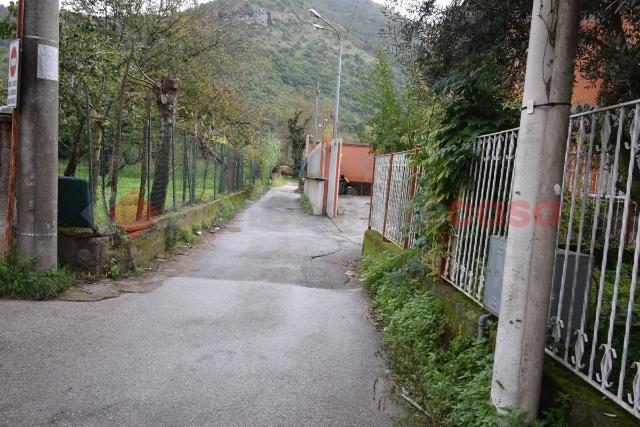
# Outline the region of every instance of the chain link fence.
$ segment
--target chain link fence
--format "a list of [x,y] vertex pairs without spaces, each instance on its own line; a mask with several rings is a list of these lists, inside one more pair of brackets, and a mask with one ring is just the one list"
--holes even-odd
[[[81,203],[80,207],[76,206],[86,223],[98,231],[113,230],[116,226],[130,233],[148,228],[154,219],[168,213],[176,212],[238,192],[250,189],[262,178],[261,162],[246,149],[235,147],[220,138],[218,142],[199,137],[178,125],[163,125],[160,120],[153,122],[149,117],[141,123],[125,123],[120,139],[107,125],[105,119],[93,117],[90,126],[84,126],[80,143],[61,145],[60,164],[61,189],[70,182],[75,184],[72,199],[76,199],[77,194],[87,199],[86,206],[77,200],[72,200],[71,204]],[[78,186],[87,189],[78,192]],[[66,225],[63,217],[61,225]]]

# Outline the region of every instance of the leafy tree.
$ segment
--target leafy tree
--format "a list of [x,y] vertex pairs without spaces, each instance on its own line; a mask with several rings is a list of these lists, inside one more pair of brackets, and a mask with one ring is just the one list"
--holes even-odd
[[362,102],[373,108],[374,112],[365,122],[366,126],[361,139],[368,142],[374,152],[381,153],[409,150],[423,143],[425,124],[428,128],[430,118],[434,114],[433,102],[431,107],[419,99],[419,94],[415,86],[411,85],[402,90],[397,87],[393,69],[386,57],[385,52],[379,49],[374,70],[368,78],[372,85],[371,89],[362,95]]
[[288,120],[288,128],[289,134],[288,138],[291,147],[295,176],[300,172],[301,163],[306,142],[305,131],[309,123],[310,118],[300,122],[303,111],[301,110],[295,113],[293,117]]
[[15,1],[10,1],[6,9],[6,15],[0,17],[0,39],[6,40],[10,40],[16,38],[16,28],[17,6]]
[[[391,7],[387,12],[391,19],[386,33],[395,41],[395,53],[404,63],[417,66],[420,76],[431,86],[453,74],[483,71],[487,84],[492,84],[505,104],[519,104],[523,85],[532,9],[531,0],[500,0],[489,3],[485,0],[454,1],[449,7],[439,7],[435,0],[414,1],[410,3],[411,14],[416,18],[408,20],[393,12],[393,7],[399,5],[404,0],[390,0]],[[640,49],[640,3],[636,0],[585,0],[581,6],[583,22],[580,29],[579,60],[580,71],[592,81],[603,81],[599,102],[602,106],[640,97],[640,83],[634,78],[640,71],[637,59]]]

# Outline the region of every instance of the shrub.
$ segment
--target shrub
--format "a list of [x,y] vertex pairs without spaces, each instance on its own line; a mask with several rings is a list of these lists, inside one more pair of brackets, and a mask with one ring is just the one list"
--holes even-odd
[[[523,426],[522,417],[515,411],[501,418],[490,401],[490,392],[494,358],[492,344],[485,339],[473,339],[461,336],[451,339],[448,333],[444,306],[439,298],[423,286],[427,271],[421,261],[410,253],[397,255],[384,253],[378,256],[364,258],[362,275],[365,287],[369,290],[378,316],[384,327],[384,340],[396,379],[411,393],[411,397],[427,410],[432,424],[450,426],[494,426],[498,423],[511,426]],[[562,426],[567,409],[566,401],[558,407],[544,413],[542,419],[534,424],[538,426]]]
[[76,278],[65,269],[55,269],[44,272],[34,272],[30,270],[34,262],[24,262],[18,261],[14,255],[7,261],[0,261],[0,297],[17,298],[35,300],[41,300],[50,299],[56,296],[76,281]]

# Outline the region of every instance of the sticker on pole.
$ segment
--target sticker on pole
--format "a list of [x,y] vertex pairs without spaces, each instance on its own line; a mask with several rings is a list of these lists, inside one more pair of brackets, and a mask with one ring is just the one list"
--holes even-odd
[[20,41],[16,40],[11,43],[9,49],[9,68],[8,85],[7,83],[8,90],[7,105],[11,108],[16,108],[18,101],[19,72]]
[[58,81],[59,52],[57,47],[44,44],[38,44],[38,51],[37,78],[43,80]]

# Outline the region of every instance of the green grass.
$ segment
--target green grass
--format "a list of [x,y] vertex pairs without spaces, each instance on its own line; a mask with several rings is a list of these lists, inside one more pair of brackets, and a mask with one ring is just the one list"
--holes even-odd
[[309,215],[313,215],[313,209],[309,200],[306,194],[302,193],[300,201],[301,201],[302,208],[304,212],[305,213]]
[[277,187],[281,187],[289,183],[289,180],[285,179],[286,178],[279,177],[272,181],[272,187],[277,188]]
[[[173,211],[174,207],[179,210],[192,205],[213,200],[232,193],[232,191],[227,190],[220,192],[221,173],[217,168],[214,177],[210,168],[205,182],[204,177],[204,162],[200,161],[196,169],[197,173],[195,189],[195,199],[191,201],[189,189],[183,190],[185,179],[182,166],[176,167],[175,179],[170,178],[165,205],[166,211]],[[140,182],[140,165],[127,165],[120,172],[118,180],[118,192],[116,202],[116,222],[122,225],[135,223]],[[98,229],[105,229],[109,227],[110,220],[104,205],[109,203],[110,191],[109,184],[105,182],[105,192],[103,200],[102,187],[103,183],[101,177],[98,183],[98,191],[94,214]],[[78,165],[75,177],[89,179],[89,165],[85,162]],[[62,160],[59,164],[59,173],[62,177],[67,162]],[[250,170],[245,167],[244,176],[250,180]],[[174,197],[174,185],[175,187],[175,200]]]
[[[429,416],[429,420],[416,418],[414,422],[427,425],[458,426],[494,426],[500,424],[511,426],[525,426],[520,415],[513,411],[505,417],[499,417],[490,400],[490,393],[493,365],[493,349],[491,343],[484,339],[472,339],[459,336],[451,339],[446,322],[445,310],[442,301],[425,287],[426,274],[425,267],[419,259],[405,254],[384,253],[380,255],[365,257],[363,261],[363,278],[366,289],[370,292],[377,315],[383,326],[385,345],[391,360],[395,379],[409,391],[411,398],[421,405]],[[536,426],[563,426],[566,407],[561,404],[558,408],[546,412]]]
[[0,297],[33,300],[44,300],[54,298],[61,292],[73,284],[77,282],[77,278],[65,269],[56,269],[44,272],[35,272],[31,271],[32,262],[20,262],[13,255],[9,261],[0,261]]

